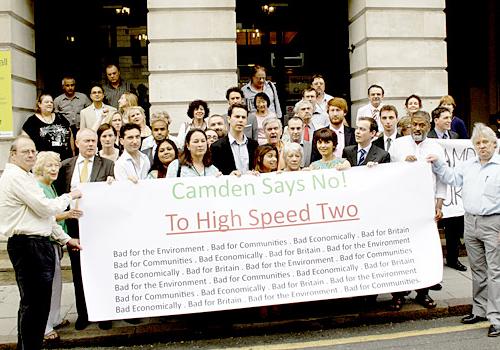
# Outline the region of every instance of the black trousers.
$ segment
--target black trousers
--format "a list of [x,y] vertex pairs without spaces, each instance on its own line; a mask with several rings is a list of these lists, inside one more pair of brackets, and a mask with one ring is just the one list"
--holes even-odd
[[464,219],[463,215],[458,217],[451,217],[440,220],[438,224],[439,226],[444,228],[447,255],[446,256],[446,260],[447,264],[453,264],[458,261],[460,244],[460,239],[463,235],[464,229]]
[[85,298],[83,287],[81,271],[80,251],[68,250],[69,255],[71,263],[74,288],[75,295],[75,299],[78,318],[83,320],[88,321],[88,316]]
[[17,282],[20,294],[20,302],[18,314],[18,339],[17,350],[36,350],[41,349],[43,341],[44,333],[48,318],[50,308],[55,261],[55,256],[52,244],[49,239],[38,236],[30,236],[16,235],[8,239],[7,250],[14,269]]

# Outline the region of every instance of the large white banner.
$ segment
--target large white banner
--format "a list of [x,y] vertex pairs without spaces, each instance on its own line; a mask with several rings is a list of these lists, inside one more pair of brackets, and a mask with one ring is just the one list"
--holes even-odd
[[89,317],[93,321],[191,313],[338,298],[417,289],[434,285],[442,280],[442,257],[440,240],[434,220],[434,201],[430,164],[401,162],[393,164],[380,164],[374,168],[358,167],[341,172],[334,170],[263,174],[259,176],[178,178],[142,181],[137,184],[126,182],[84,184],[80,205],[85,213],[80,222],[82,273]]

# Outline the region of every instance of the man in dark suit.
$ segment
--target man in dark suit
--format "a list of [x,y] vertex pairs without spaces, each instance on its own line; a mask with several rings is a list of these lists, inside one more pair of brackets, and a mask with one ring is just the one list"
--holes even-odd
[[451,130],[451,125],[452,117],[451,113],[447,108],[443,107],[436,107],[432,112],[432,117],[434,124],[434,128],[428,133],[427,137],[431,138],[448,139],[459,139],[459,134]]
[[[446,265],[459,271],[466,271],[467,267],[458,260],[460,247],[460,237],[463,236],[464,228],[464,216],[458,216],[441,219],[437,226],[444,229],[446,245]],[[434,124],[434,128],[426,135],[430,138],[451,139],[459,139],[459,134],[451,130],[452,113],[447,108],[443,107],[437,107],[432,112],[432,117]]]
[[247,137],[244,131],[247,124],[248,116],[248,110],[245,104],[232,104],[228,110],[228,118],[229,130],[228,134],[211,145],[211,150],[213,163],[224,175],[228,175],[234,173],[244,174],[253,168],[254,154],[259,142]]
[[378,133],[378,127],[376,121],[370,117],[360,117],[357,123],[357,126],[355,132],[355,137],[357,145],[346,146],[343,151],[342,157],[348,160],[351,166],[357,166],[366,165],[370,162],[379,163],[386,163],[390,162],[390,157],[389,153],[378,147],[372,144],[371,139]]
[[380,108],[380,121],[383,127],[383,133],[377,139],[372,142],[372,144],[388,152],[395,139],[401,136],[397,133],[398,113],[396,107],[392,105],[385,105]]
[[[345,146],[356,145],[356,142],[354,134],[354,129],[344,125],[345,117],[348,111],[347,101],[345,99],[338,97],[334,97],[327,102],[327,111],[329,116],[330,124],[329,128],[336,133],[338,142],[337,146],[334,152],[336,158],[341,158],[343,150]],[[315,139],[313,139],[313,152],[311,162],[321,159],[321,155],[318,152]]]
[[[79,155],[72,158],[67,159],[62,162],[58,178],[55,184],[59,193],[65,193],[78,187],[80,183],[89,182],[112,181],[114,174],[114,165],[113,161],[96,156],[97,148],[97,134],[92,129],[82,129],[77,133],[76,140],[76,144],[79,150]],[[89,324],[87,310],[83,288],[81,273],[80,255],[80,251],[69,251],[72,268],[72,272],[78,318],[75,324],[75,329],[82,330],[86,328]],[[79,225],[77,219],[68,219],[66,222],[68,229],[68,234],[73,238],[79,238]],[[104,328],[111,324],[101,323],[99,327]]]

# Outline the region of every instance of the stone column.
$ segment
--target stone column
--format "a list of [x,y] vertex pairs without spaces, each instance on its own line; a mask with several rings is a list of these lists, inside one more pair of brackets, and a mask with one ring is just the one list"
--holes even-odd
[[205,100],[209,104],[210,114],[227,112],[227,104],[225,97],[226,88],[237,85],[236,36],[236,23],[235,0],[148,0],[148,38],[150,42],[148,49],[149,61],[149,81],[151,110],[167,110],[173,119],[170,131],[177,134],[180,123],[188,120],[186,113],[190,101],[197,99]]
[[[36,98],[36,70],[35,47],[34,16],[34,9],[33,0],[0,0],[0,49],[5,49],[10,50],[12,63],[12,99],[13,121],[14,137],[19,134],[22,126],[27,117],[33,110]],[[0,138],[0,169],[3,170],[8,156],[8,151],[13,138]]]
[[411,94],[418,94],[423,100],[423,109],[430,112],[436,107],[440,97],[448,93],[448,89],[446,33],[445,0],[423,0],[417,1],[395,0],[349,0],[349,45],[355,45],[350,57],[351,89],[352,110],[351,117],[354,121],[358,108],[368,103],[367,90],[372,83],[383,86],[385,93],[384,103],[396,105],[400,115],[406,115],[404,100]]

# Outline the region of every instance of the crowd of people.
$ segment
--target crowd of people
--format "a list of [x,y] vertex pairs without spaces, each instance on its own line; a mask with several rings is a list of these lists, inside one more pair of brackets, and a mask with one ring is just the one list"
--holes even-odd
[[[0,213],[16,219],[0,225],[0,233],[9,237],[8,250],[15,269],[21,294],[19,342],[30,348],[38,348],[42,341],[58,338],[57,328],[67,324],[59,312],[61,285],[59,260],[61,243],[69,246],[78,317],[74,327],[80,331],[89,325],[81,276],[78,219],[82,214],[76,201],[81,195],[78,189],[80,183],[103,181],[137,181],[170,177],[215,176],[228,175],[237,176],[276,172],[327,169],[345,170],[351,167],[403,161],[432,161],[435,172],[435,220],[445,230],[448,266],[461,271],[468,269],[458,259],[460,236],[464,229],[464,217],[442,220],[442,207],[447,183],[463,186],[466,230],[465,239],[473,273],[474,312],[463,319],[466,324],[489,318],[491,324],[489,336],[500,336],[500,268],[499,264],[500,220],[500,159],[494,152],[497,140],[493,131],[482,124],[477,124],[471,138],[478,155],[474,170],[467,168],[450,169],[446,167],[443,150],[433,138],[469,138],[464,122],[453,113],[456,107],[453,97],[444,95],[431,114],[422,110],[422,99],[416,95],[409,96],[405,103],[405,116],[400,116],[395,106],[384,103],[384,88],[373,84],[368,90],[369,103],[358,110],[355,128],[350,127],[346,119],[348,104],[345,99],[327,95],[322,75],[315,75],[285,126],[276,88],[267,78],[265,67],[255,66],[250,81],[242,87],[230,87],[227,91],[228,110],[226,115],[211,114],[208,102],[199,99],[191,102],[187,110],[188,121],[181,124],[176,136],[170,133],[171,119],[167,111],[158,111],[147,116],[127,82],[122,79],[117,65],[106,67],[107,82],[103,85],[95,84],[90,88],[90,98],[75,91],[75,78],[65,77],[62,82],[63,94],[54,99],[48,94],[42,94],[37,100],[35,113],[27,119],[22,128],[22,134],[13,143],[8,164],[0,181]],[[43,261],[36,271],[24,266],[23,249],[43,243],[43,250],[29,262]],[[417,291],[415,301],[428,309],[437,305],[429,294],[429,289],[442,289],[440,284]],[[409,292],[394,292],[390,309],[401,310]],[[35,283],[41,282],[38,269],[46,269],[43,294]],[[99,328],[110,329],[111,321],[99,322]],[[18,208],[8,204],[16,196],[20,198]],[[487,196],[489,202],[476,198],[479,193]],[[468,196],[467,186],[473,186],[474,195]],[[479,178],[485,184],[469,184]],[[28,207],[30,219],[21,211]]]

